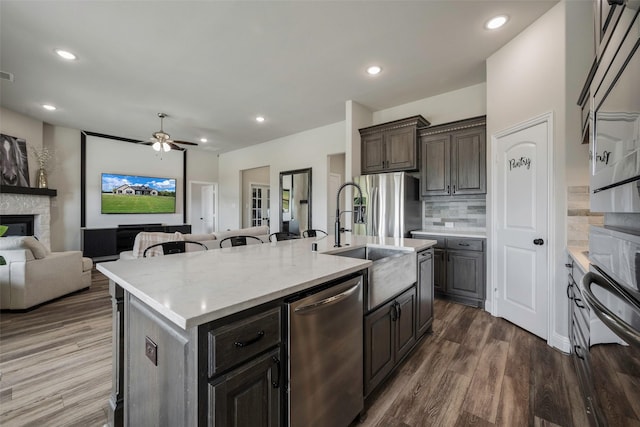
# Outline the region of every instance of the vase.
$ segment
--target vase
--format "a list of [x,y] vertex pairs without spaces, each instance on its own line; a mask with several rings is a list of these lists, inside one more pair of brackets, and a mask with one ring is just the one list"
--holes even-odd
[[44,168],[40,168],[38,171],[37,178],[37,188],[48,188],[48,184],[46,172]]

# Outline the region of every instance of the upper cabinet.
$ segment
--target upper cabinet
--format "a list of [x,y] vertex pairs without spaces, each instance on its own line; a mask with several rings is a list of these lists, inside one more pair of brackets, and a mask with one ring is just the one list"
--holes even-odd
[[420,167],[421,175],[421,193],[422,197],[449,195],[455,196],[462,195],[486,194],[486,123],[485,116],[474,118],[426,128],[419,130],[421,163]]
[[417,134],[419,128],[429,126],[429,122],[423,117],[418,115],[404,119],[360,129],[361,141],[361,173],[366,174],[386,172],[418,170]]

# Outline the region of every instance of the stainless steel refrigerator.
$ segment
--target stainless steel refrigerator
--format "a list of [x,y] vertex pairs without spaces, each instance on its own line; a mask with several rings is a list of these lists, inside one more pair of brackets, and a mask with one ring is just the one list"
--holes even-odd
[[409,232],[422,229],[422,221],[421,217],[422,205],[419,196],[419,179],[402,172],[366,175],[354,177],[354,182],[361,187],[363,194],[362,201],[358,200],[358,193],[354,190],[354,210],[360,209],[364,216],[365,224],[354,224],[354,234],[384,237],[411,237]]

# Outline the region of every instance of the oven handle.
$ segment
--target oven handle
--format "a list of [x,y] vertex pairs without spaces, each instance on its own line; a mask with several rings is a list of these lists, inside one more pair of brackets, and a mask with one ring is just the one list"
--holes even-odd
[[625,300],[628,299],[604,278],[592,272],[588,272],[582,279],[583,296],[587,302],[592,307],[594,312],[603,323],[610,328],[630,345],[640,348],[640,333],[617,316],[597,299],[591,290],[591,284],[594,283],[601,287]]

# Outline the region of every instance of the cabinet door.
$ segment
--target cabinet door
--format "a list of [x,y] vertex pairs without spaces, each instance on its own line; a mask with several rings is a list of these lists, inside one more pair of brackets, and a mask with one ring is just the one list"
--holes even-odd
[[449,134],[440,134],[421,138],[421,195],[425,196],[446,195],[450,194],[450,138]]
[[395,300],[379,308],[365,317],[365,352],[364,350],[365,362],[364,391],[366,396],[381,382],[394,366],[394,362],[395,320],[395,308],[394,306]]
[[385,165],[384,152],[384,145],[383,132],[374,134],[363,136],[361,140],[361,154],[362,162],[361,166],[363,174],[367,173],[380,172],[384,169]]
[[395,363],[398,363],[412,348],[416,341],[416,291],[413,286],[410,290],[404,293],[396,299],[396,308],[397,312],[396,327],[396,348]]
[[434,251],[434,261],[433,265],[434,275],[433,283],[435,291],[442,292],[446,292],[446,275],[445,254],[445,250],[435,248]]
[[109,228],[107,229],[86,229],[82,230],[82,240],[83,256],[92,258],[97,257],[112,256],[118,254],[116,244],[116,228]]
[[431,329],[433,317],[433,295],[434,291],[433,282],[434,273],[433,264],[433,252],[429,250],[418,253],[418,271],[417,294],[417,333],[418,338]]
[[484,253],[472,251],[461,251],[449,250],[447,253],[447,274],[446,279],[447,287],[446,289],[449,294],[475,299],[480,301],[484,299]]
[[386,131],[384,138],[385,158],[385,170],[390,171],[413,170],[417,169],[416,142],[416,131],[414,127]]
[[222,378],[220,382],[209,386],[208,399],[209,420],[207,424],[218,426],[275,427],[280,425],[280,411],[281,393],[280,382],[282,375],[279,349],[277,348],[271,352],[240,367]]
[[451,194],[456,195],[486,194],[486,145],[485,126],[480,127],[454,133],[451,138]]

